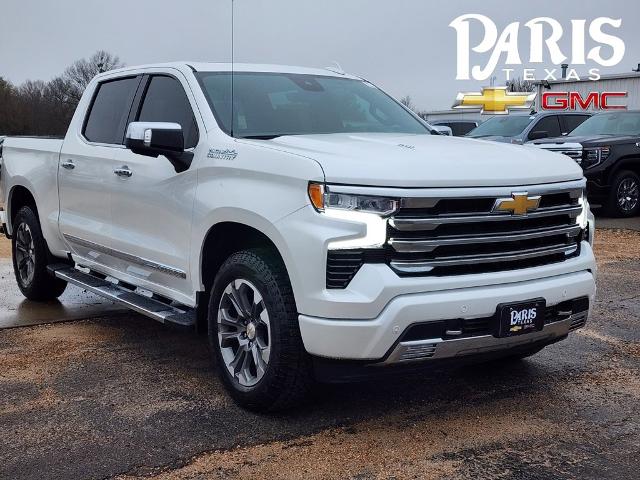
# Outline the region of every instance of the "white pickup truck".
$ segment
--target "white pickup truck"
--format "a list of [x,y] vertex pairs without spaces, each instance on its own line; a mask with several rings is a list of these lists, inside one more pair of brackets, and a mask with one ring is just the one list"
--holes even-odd
[[596,267],[592,247],[594,223],[584,196],[585,181],[580,168],[566,156],[536,149],[435,135],[428,125],[372,84],[355,76],[325,70],[275,66],[177,63],[126,68],[96,76],[82,97],[64,140],[7,137],[1,155],[1,224],[12,242],[16,280],[26,298],[40,301],[54,299],[71,283],[126,305],[163,323],[207,331],[220,377],[232,396],[244,407],[260,410],[283,409],[302,400],[316,381],[344,381],[383,372],[404,372],[402,365],[428,368],[443,359],[481,360],[500,356],[507,363],[534,353],[584,325],[594,300]]

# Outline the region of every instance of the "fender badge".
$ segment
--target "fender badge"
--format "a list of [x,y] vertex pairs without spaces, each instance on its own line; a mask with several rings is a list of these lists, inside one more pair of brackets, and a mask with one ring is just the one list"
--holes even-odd
[[213,149],[213,148],[209,150],[207,158],[226,160],[234,160],[238,154],[236,150],[224,149],[225,150],[219,149]]

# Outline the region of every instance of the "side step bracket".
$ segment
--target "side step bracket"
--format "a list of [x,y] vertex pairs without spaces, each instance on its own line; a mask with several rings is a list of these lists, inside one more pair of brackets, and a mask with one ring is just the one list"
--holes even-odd
[[87,273],[66,264],[48,266],[49,272],[56,277],[117,303],[121,304],[135,311],[168,325],[184,328],[196,327],[196,314],[195,310],[187,307],[171,305],[133,291],[92,273]]

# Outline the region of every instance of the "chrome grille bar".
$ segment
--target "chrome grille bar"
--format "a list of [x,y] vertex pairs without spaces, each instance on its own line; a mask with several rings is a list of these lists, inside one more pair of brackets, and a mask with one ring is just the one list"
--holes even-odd
[[440,257],[430,260],[392,260],[389,265],[395,270],[402,273],[427,273],[437,267],[442,267],[464,265],[493,263],[523,260],[539,257],[561,254],[570,255],[576,252],[578,248],[577,244],[571,245],[553,245],[549,247],[532,248],[530,249],[505,252],[497,254],[483,254]]
[[388,242],[397,252],[413,253],[420,252],[432,252],[436,247],[451,245],[465,245],[509,242],[561,235],[566,235],[570,237],[576,237],[580,232],[582,228],[578,225],[555,228],[536,229],[525,231],[515,231],[501,233],[498,235],[475,235],[438,237],[426,240],[420,239],[402,239],[390,238]]
[[443,224],[454,224],[493,221],[516,220],[566,215],[575,218],[582,212],[582,206],[570,206],[572,207],[552,208],[542,208],[536,211],[528,213],[526,216],[514,216],[507,214],[488,214],[466,215],[447,215],[427,217],[395,217],[390,219],[389,223],[394,229],[402,231],[415,231],[432,230]]

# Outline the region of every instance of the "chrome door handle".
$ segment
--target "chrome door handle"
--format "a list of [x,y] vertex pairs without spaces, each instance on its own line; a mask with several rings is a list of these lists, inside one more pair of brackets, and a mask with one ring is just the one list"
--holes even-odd
[[128,178],[132,176],[133,172],[127,167],[129,166],[123,166],[123,167],[115,169],[114,172],[115,175]]
[[68,170],[73,170],[75,167],[75,165],[72,160],[68,160],[63,162],[62,161],[61,166],[64,168]]

